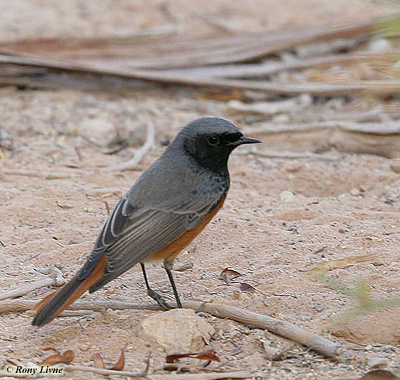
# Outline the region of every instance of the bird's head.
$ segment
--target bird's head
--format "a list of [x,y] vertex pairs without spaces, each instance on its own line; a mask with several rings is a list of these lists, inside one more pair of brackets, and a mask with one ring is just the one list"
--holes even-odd
[[210,169],[219,170],[226,168],[228,158],[231,152],[237,147],[244,144],[260,143],[262,141],[246,137],[229,121],[221,118],[209,117],[204,117],[195,120],[186,125],[179,133],[176,140],[183,145],[184,149],[202,166]]

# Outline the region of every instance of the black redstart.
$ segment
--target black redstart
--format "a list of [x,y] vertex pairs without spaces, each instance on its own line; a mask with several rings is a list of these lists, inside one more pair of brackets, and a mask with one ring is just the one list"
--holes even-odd
[[87,290],[94,292],[137,264],[141,263],[148,294],[164,308],[170,307],[149,285],[144,265],[146,261],[162,260],[173,290],[178,307],[182,307],[171,271],[175,257],[200,233],[222,206],[230,185],[230,180],[227,164],[228,158],[233,149],[243,144],[258,143],[258,140],[245,137],[231,122],[220,118],[204,117],[193,121],[184,127],[161,157],[150,166],[122,198],[107,219],[90,255],[80,271],[59,291],[45,298],[35,307],[36,315],[31,323],[36,326],[46,325],[83,294]]

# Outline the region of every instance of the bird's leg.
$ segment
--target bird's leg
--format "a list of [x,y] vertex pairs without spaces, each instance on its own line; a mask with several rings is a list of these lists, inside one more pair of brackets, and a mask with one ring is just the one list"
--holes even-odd
[[168,258],[167,257],[164,261],[164,267],[166,271],[169,278],[171,284],[178,308],[182,308],[182,304],[179,297],[173,277],[172,272],[173,265],[174,263],[174,259]]
[[164,309],[167,310],[174,308],[174,307],[167,302],[156,292],[152,289],[151,288],[149,284],[145,268],[144,263],[140,263],[142,270],[147,290],[147,294],[158,303],[159,306]]

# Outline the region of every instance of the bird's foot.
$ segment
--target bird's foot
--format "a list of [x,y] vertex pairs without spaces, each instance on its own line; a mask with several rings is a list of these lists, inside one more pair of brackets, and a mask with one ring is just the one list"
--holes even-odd
[[174,308],[174,306],[170,304],[162,298],[163,297],[153,290],[149,288],[147,293],[148,293],[149,296],[157,302],[159,306],[165,310],[169,310]]

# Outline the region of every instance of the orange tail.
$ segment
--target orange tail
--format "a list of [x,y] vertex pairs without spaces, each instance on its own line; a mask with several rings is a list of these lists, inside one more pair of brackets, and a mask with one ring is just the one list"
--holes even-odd
[[32,321],[32,325],[40,327],[50,322],[77,299],[94,284],[102,278],[105,266],[106,266],[106,258],[104,255],[96,265],[91,273],[83,280],[79,280],[79,273],[72,278],[61,290],[48,296],[41,301],[34,307],[34,311],[36,311],[36,315]]

